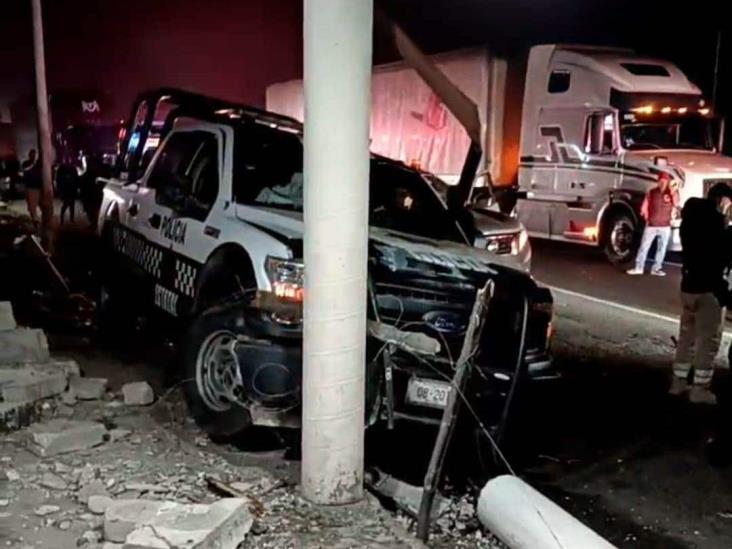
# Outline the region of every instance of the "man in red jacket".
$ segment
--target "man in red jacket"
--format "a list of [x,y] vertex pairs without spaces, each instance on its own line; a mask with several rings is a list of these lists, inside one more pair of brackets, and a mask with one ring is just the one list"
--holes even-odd
[[671,185],[672,178],[669,174],[662,172],[658,177],[657,186],[649,190],[646,195],[641,210],[641,214],[646,223],[637,255],[634,268],[626,272],[631,275],[642,275],[650,247],[656,241],[656,252],[651,274],[657,276],[666,276],[662,268],[671,234],[671,221],[679,203],[679,197],[677,192]]

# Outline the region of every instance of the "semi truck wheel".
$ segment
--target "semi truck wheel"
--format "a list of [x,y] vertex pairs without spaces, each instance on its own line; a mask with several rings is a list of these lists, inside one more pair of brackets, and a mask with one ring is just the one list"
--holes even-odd
[[251,424],[251,415],[244,405],[244,389],[234,348],[237,336],[246,324],[242,314],[244,308],[240,302],[236,301],[212,307],[201,314],[193,321],[188,331],[183,352],[183,388],[190,413],[198,425],[214,440],[225,441],[243,433]]
[[604,232],[604,247],[605,253],[610,262],[618,266],[623,266],[628,264],[634,260],[638,245],[638,229],[636,221],[629,213],[623,212],[617,212],[609,219]]

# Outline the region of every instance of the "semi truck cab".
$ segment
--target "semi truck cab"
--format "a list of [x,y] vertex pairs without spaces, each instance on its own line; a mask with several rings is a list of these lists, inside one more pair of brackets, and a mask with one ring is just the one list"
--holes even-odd
[[[704,196],[712,185],[722,181],[732,184],[732,159],[721,154],[723,121],[715,116],[711,105],[704,99],[700,90],[671,62],[636,55],[632,50],[581,46],[542,45],[532,48],[529,54],[522,111],[517,214],[531,236],[603,247],[611,262],[622,264],[633,259],[643,224],[640,209],[644,194],[654,185],[660,172],[667,171],[677,183],[682,205],[687,198]],[[681,250],[676,218],[670,250]]]

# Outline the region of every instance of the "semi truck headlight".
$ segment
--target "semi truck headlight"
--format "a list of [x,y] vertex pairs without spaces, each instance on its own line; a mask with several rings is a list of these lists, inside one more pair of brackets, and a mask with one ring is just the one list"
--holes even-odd
[[297,260],[279,258],[271,257],[267,257],[265,267],[273,292],[276,296],[284,301],[295,302],[301,303],[303,300],[304,266],[302,262]]

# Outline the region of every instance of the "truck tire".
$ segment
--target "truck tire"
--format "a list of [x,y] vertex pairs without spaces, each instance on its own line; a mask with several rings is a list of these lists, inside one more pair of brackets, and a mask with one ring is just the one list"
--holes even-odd
[[634,259],[639,245],[638,228],[635,218],[629,212],[619,211],[610,216],[605,226],[604,235],[604,251],[609,261],[616,266],[622,267],[631,263]]
[[235,394],[243,398],[237,362],[227,351],[227,347],[245,327],[244,306],[240,301],[230,301],[223,305],[213,306],[194,319],[188,330],[183,350],[183,389],[190,413],[196,422],[213,440],[224,442],[240,435],[251,426],[251,415],[242,403],[233,400]]

